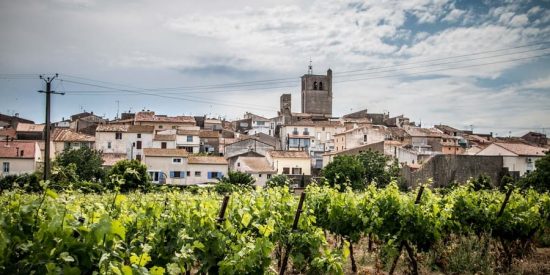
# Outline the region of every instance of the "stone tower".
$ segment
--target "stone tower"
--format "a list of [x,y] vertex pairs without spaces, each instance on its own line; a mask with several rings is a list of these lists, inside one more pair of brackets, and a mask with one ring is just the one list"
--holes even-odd
[[291,122],[291,94],[282,94],[280,98],[280,116],[281,116],[283,120],[283,124],[286,124]]
[[327,75],[316,75],[312,74],[311,65],[307,75],[306,74],[301,77],[301,112],[318,115],[332,116],[332,69],[327,69]]

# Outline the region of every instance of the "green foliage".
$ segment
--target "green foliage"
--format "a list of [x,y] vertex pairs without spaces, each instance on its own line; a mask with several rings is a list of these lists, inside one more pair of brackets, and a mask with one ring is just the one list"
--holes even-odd
[[488,190],[493,189],[493,186],[492,186],[490,177],[486,175],[482,174],[480,174],[477,178],[473,179],[470,180],[470,185],[471,189],[475,191],[484,190]]
[[368,183],[376,183],[378,187],[383,187],[387,185],[391,180],[391,176],[386,169],[389,158],[383,154],[369,149],[369,150],[360,154],[359,157],[365,169],[365,178]]
[[255,180],[251,175],[243,172],[235,171],[229,171],[227,175],[219,179],[219,183],[224,184],[229,184],[238,186],[243,187],[250,187],[254,184]]
[[96,150],[88,147],[82,147],[78,149],[67,149],[57,156],[53,165],[61,169],[62,167],[66,168],[73,163],[75,170],[74,171],[80,180],[91,181],[99,181],[105,179],[105,172],[102,166],[103,161],[101,151]]
[[36,192],[42,190],[39,183],[41,179],[42,175],[37,173],[31,173],[33,174],[10,175],[0,178],[0,191],[9,190],[13,190],[11,189],[17,188],[21,189],[27,192]]
[[283,187],[290,188],[292,181],[289,177],[283,174],[279,174],[281,175],[275,175],[270,178],[266,183],[266,187],[270,188],[279,187]]
[[533,188],[541,192],[550,192],[550,152],[546,152],[546,155],[535,162],[535,166],[536,170],[524,176],[519,182],[520,187],[525,188]]
[[144,190],[148,190],[151,184],[148,173],[147,172],[147,168],[144,164],[137,160],[121,160],[114,165],[109,172],[110,181],[108,185],[110,189],[115,189],[118,185],[121,192],[125,192],[138,189]]
[[365,184],[364,180],[365,170],[361,161],[357,156],[343,155],[338,155],[322,170],[323,177],[327,179],[330,186],[342,191],[348,186],[355,190],[360,190],[364,188]]

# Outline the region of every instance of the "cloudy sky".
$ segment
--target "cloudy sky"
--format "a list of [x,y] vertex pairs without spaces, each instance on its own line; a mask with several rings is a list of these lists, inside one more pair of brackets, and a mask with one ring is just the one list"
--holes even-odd
[[529,1],[448,1],[444,0],[368,1],[213,0],[197,1],[18,0],[0,1],[0,113],[16,113],[39,122],[43,120],[45,95],[35,92],[45,88],[37,74],[60,74],[52,85],[56,91],[67,93],[53,98],[53,121],[84,110],[113,118],[117,111],[117,100],[121,111],[148,109],[171,115],[184,114],[220,116],[230,119],[240,118],[247,111],[270,117],[276,116],[281,93],[292,93],[294,112],[299,112],[300,101],[299,77],[304,74],[311,58],[314,74],[324,74],[329,67],[334,71],[334,114],[338,116],[365,108],[372,112],[389,112],[391,116],[404,114],[424,126],[443,123],[480,132],[495,132],[499,135],[520,134],[533,130],[550,132],[550,4],[549,0]]

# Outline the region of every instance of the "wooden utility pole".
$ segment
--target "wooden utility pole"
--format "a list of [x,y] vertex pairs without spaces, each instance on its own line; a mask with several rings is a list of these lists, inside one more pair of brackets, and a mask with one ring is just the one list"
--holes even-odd
[[46,84],[46,91],[39,91],[39,93],[46,93],[46,100],[45,135],[44,140],[45,138],[45,147],[44,166],[43,179],[48,181],[50,174],[50,144],[51,124],[50,120],[51,100],[51,94],[57,94],[64,95],[64,93],[59,93],[51,90],[51,83],[54,79],[58,77],[58,74],[54,74],[56,75],[52,77],[45,77],[42,75],[40,75],[40,79],[44,80]]

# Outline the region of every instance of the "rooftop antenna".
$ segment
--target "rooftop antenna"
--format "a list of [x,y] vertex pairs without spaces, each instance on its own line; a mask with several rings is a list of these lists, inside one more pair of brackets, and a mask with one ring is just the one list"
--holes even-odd
[[310,56],[310,59],[308,69],[308,74],[311,75],[313,74],[312,65],[312,61]]
[[114,119],[118,119],[119,117],[119,105],[120,101],[118,100],[116,100],[117,105],[117,109],[116,118]]

